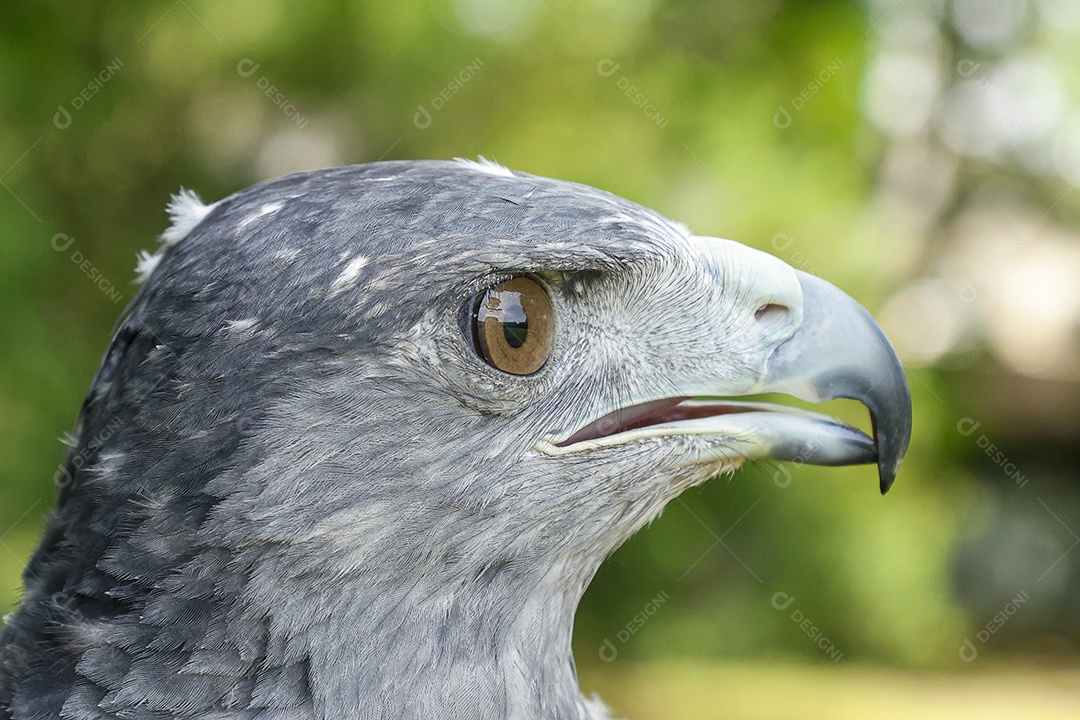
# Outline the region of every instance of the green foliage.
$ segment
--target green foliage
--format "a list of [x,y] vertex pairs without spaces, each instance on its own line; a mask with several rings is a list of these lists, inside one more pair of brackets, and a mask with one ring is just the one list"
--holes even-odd
[[[17,602],[18,575],[55,495],[52,478],[64,451],[56,438],[69,430],[122,304],[131,297],[134,259],[165,226],[164,203],[183,185],[212,200],[272,175],[314,166],[401,158],[489,156],[516,169],[589,183],[632,198],[706,233],[739,239],[834,281],[873,309],[905,280],[907,249],[888,215],[869,210],[880,143],[860,117],[859,94],[872,35],[862,7],[836,2],[506,2],[468,0],[395,3],[162,1],[149,3],[9,4],[0,12],[0,227],[0,498],[0,608]],[[952,665],[968,622],[953,597],[950,564],[958,533],[958,509],[970,482],[944,445],[958,413],[930,398],[915,381],[916,437],[894,492],[881,500],[873,468],[824,469],[755,467],[690,492],[604,566],[582,609],[576,642],[585,665],[662,592],[667,597],[618,650],[622,655],[790,656],[829,661],[791,612],[798,610],[850,660]],[[115,303],[71,256],[76,250],[122,298]],[[791,103],[830,65],[835,70],[796,110]],[[785,610],[776,610],[776,592],[796,598]],[[781,106],[792,114],[788,127],[773,122]],[[75,242],[61,252],[54,248],[61,233]]]

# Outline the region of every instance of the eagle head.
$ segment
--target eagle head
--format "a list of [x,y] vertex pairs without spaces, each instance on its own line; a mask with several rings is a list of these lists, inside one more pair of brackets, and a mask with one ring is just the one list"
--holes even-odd
[[[256,185],[209,206],[181,195],[161,250],[140,263],[146,281],[126,312],[84,404],[65,471],[67,484],[26,575],[26,595],[0,640],[0,718],[586,718],[600,712],[580,695],[569,642],[578,601],[603,559],[684,490],[760,457],[830,465],[876,463],[884,492],[895,476],[910,437],[910,398],[901,364],[870,314],[832,285],[734,241],[697,235],[649,210],[600,190],[470,162],[387,162],[298,174]],[[813,402],[845,396],[865,403],[873,419],[872,437],[827,416],[754,400],[761,393],[784,393]]]

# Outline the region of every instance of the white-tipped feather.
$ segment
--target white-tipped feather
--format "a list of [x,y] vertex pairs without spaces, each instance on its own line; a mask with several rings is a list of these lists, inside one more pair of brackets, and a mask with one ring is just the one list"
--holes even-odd
[[146,281],[155,269],[162,258],[162,254],[161,249],[153,254],[145,250],[137,252],[136,278],[135,282],[140,284]]
[[145,282],[155,270],[167,249],[175,245],[185,238],[209,213],[217,203],[206,205],[194,191],[182,188],[179,192],[172,196],[166,207],[172,223],[158,238],[160,246],[155,252],[141,251],[137,254],[136,276],[135,283],[140,284]]
[[195,192],[182,188],[177,194],[173,195],[167,206],[167,210],[172,222],[171,226],[163,232],[160,238],[162,243],[167,246],[173,246],[185,237],[204,219],[214,206],[204,204]]
[[509,177],[515,177],[514,172],[494,160],[490,160],[481,155],[475,161],[470,159],[455,157],[453,161],[479,171],[494,175]]
[[333,282],[328,293],[332,296],[356,284],[364,267],[368,264],[369,258],[363,255],[355,255],[345,266],[341,273]]

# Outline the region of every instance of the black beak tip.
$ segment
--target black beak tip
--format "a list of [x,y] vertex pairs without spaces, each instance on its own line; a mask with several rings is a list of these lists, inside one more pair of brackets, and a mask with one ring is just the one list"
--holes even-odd
[[892,486],[895,480],[896,473],[879,466],[879,481],[881,494],[884,496]]
[[886,494],[893,485],[902,460],[906,452],[911,432],[911,420],[910,399],[899,412],[886,415],[886,423],[880,424],[878,420],[878,413],[871,412],[871,418],[874,441],[878,451],[877,464],[879,472],[879,485],[882,496]]

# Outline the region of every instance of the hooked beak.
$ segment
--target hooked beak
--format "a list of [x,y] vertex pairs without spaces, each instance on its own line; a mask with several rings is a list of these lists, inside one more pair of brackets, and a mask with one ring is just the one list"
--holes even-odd
[[[893,348],[869,312],[841,290],[815,276],[791,268],[762,253],[752,255],[766,271],[756,274],[759,297],[782,297],[791,306],[801,306],[801,318],[793,333],[768,355],[762,375],[730,393],[720,388],[688,387],[686,395],[649,400],[615,409],[561,439],[551,438],[538,442],[536,449],[548,455],[562,455],[620,445],[644,438],[696,435],[715,437],[722,441],[696,451],[695,461],[730,459],[733,454],[744,460],[763,458],[832,466],[877,463],[881,494],[890,489],[909,442],[911,430],[911,398],[903,368]],[[872,437],[831,417],[772,403],[738,401],[731,398],[762,393],[784,393],[813,403],[848,397],[864,404],[871,414]]]
[[886,493],[893,483],[909,443],[912,423],[912,405],[907,380],[899,359],[880,327],[866,309],[841,290],[815,276],[796,270],[796,274],[803,292],[803,320],[793,336],[774,350],[768,361],[759,391],[785,393],[810,402],[823,402],[839,398],[854,399],[864,404],[870,412],[881,493]]

